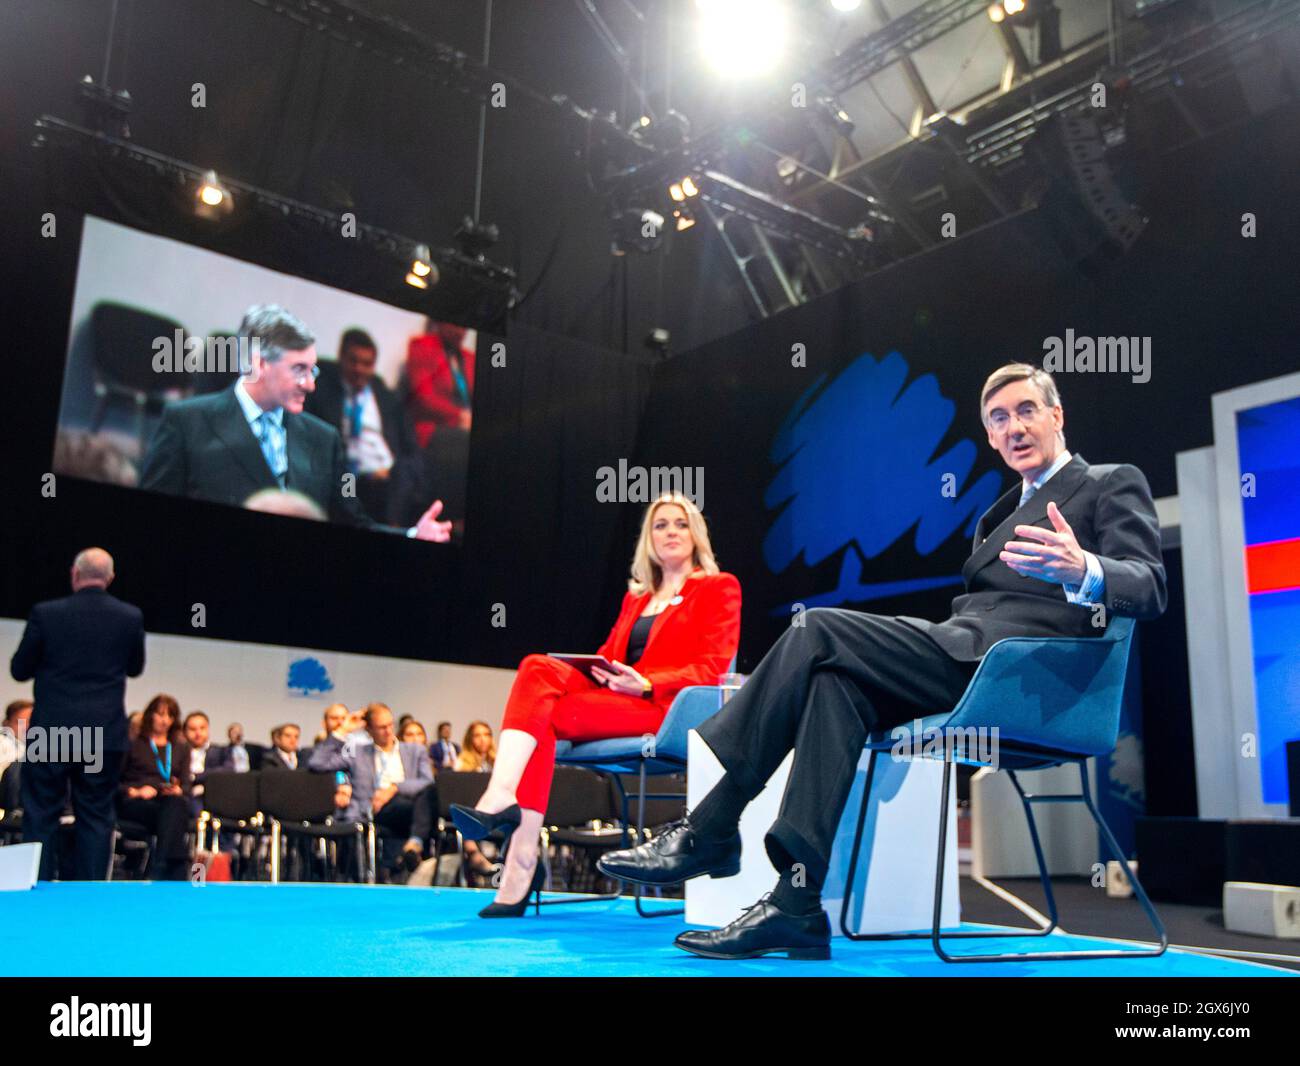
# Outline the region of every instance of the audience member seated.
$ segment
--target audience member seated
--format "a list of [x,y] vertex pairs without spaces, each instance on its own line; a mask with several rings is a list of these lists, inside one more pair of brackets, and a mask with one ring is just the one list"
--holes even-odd
[[452,726],[450,722],[444,721],[438,724],[438,738],[430,747],[430,756],[436,773],[440,769],[454,769],[458,757],[462,748],[452,740]]
[[413,494],[410,461],[418,446],[402,401],[377,373],[377,344],[366,331],[355,328],[346,330],[340,339],[337,363],[322,359],[314,391],[309,394],[303,408],[339,430],[344,443],[349,471],[355,475],[357,496],[366,512],[377,520],[405,526],[421,509]]
[[341,703],[335,703],[327,707],[323,713],[322,728],[316,735],[313,741],[313,746],[302,753],[303,759],[309,763],[316,747],[329,736],[333,735],[342,740],[346,739],[346,733],[343,728],[350,713],[346,705]]
[[0,736],[0,809],[11,811],[21,807],[20,788],[21,759],[27,728],[32,714],[33,702],[29,699],[18,699],[10,703],[6,708]]
[[157,838],[150,859],[149,876],[154,879],[183,880],[188,876],[189,856],[186,840],[191,785],[190,752],[178,726],[180,709],[176,699],[161,693],[152,699],[143,713],[140,735],[132,742],[125,759],[119,785],[118,820],[141,824]]
[[497,751],[492,729],[485,721],[473,721],[465,733],[463,749],[457,758],[454,769],[458,771],[491,773],[495,763]]
[[197,816],[203,807],[206,778],[209,773],[231,769],[228,749],[212,745],[210,739],[210,723],[207,715],[200,709],[189,713],[184,720],[184,735],[189,751],[189,762],[192,784],[191,789],[190,810],[191,816]]
[[262,770],[267,771],[279,769],[296,770],[307,768],[306,762],[301,757],[298,749],[300,730],[296,724],[282,724],[271,732],[272,746],[262,759]]
[[437,430],[468,431],[472,424],[472,405],[475,371],[475,349],[466,342],[466,328],[450,323],[433,323],[430,319],[425,334],[410,339],[405,371],[408,407],[419,448],[426,448]]
[[405,839],[402,860],[408,872],[415,869],[432,834],[437,809],[432,770],[426,747],[397,741],[392,710],[382,703],[371,703],[362,714],[349,715],[343,726],[346,740],[333,733],[314,748],[309,768],[316,772],[346,772],[352,795],[342,817],[352,820],[372,819],[378,825]]
[[422,724],[412,718],[408,718],[399,730],[399,738],[404,743],[415,743],[423,747],[428,748],[427,734]]
[[227,751],[228,768],[238,773],[242,773],[261,769],[261,765],[266,749],[263,745],[245,742],[243,726],[236,721],[228,727],[227,733],[229,744]]

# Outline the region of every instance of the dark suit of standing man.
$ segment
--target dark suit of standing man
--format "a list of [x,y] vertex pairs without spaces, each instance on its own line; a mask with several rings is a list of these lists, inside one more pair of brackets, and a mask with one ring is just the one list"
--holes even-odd
[[11,673],[16,681],[34,680],[35,707],[28,733],[28,753],[33,753],[34,729],[45,730],[47,754],[52,754],[49,730],[62,727],[93,731],[91,745],[82,744],[82,762],[27,760],[21,777],[24,841],[43,844],[39,878],[52,880],[59,821],[70,789],[75,820],[75,853],[71,868],[61,871],[65,879],[105,880],[113,843],[114,799],[128,738],[124,702],[125,678],[138,676],[144,668],[144,631],[141,610],[106,593],[114,575],[112,556],[101,549],[89,548],[78,554],[71,571],[72,596],[38,604],[33,608],[20,643],[11,661]]
[[953,601],[951,617],[940,623],[835,609],[812,609],[777,641],[740,692],[698,730],[727,772],[687,819],[640,847],[607,855],[598,864],[603,873],[644,884],[667,884],[734,867],[740,858],[739,816],[792,749],[795,754],[779,814],[764,840],[767,853],[780,874],[776,890],[723,929],[682,933],[676,945],[697,954],[730,959],[780,951],[801,958],[829,958],[830,928],[819,899],[838,825],[868,733],[955,707],[982,657],[996,641],[1013,636],[1095,636],[1101,632],[1094,619],[1117,615],[1146,619],[1162,614],[1167,601],[1158,522],[1146,478],[1132,465],[1092,466],[1065,450],[1063,412],[1052,376],[1027,364],[1010,364],[991,374],[981,393],[981,412],[989,441],[1021,481],[980,518],[971,555],[962,569],[965,591]]
[[[303,410],[318,373],[314,337],[303,323],[281,307],[266,305],[249,308],[239,328],[238,338],[250,347],[251,372],[224,392],[187,399],[165,407],[144,461],[139,487],[149,490],[242,506],[255,495],[295,492],[332,520],[370,528],[382,528],[361,508],[354,493],[346,493],[347,457],[338,431]],[[434,541],[450,540],[451,523],[436,521],[443,504],[436,500],[406,535]]]

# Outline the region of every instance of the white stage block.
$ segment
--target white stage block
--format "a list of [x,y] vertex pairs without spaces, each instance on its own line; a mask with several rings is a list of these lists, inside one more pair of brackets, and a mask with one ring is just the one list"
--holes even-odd
[[[866,819],[849,927],[866,934],[931,928],[942,764],[931,760],[893,761],[887,753],[878,757],[872,799]],[[760,795],[746,808],[740,823],[743,846],[741,869],[736,877],[721,879],[697,878],[686,884],[686,922],[715,927],[727,924],[774,886],[778,875],[768,859],[762,839],[776,817],[793,755],[783,762]],[[839,915],[867,764],[865,751],[840,823],[822,899],[834,933],[839,936]],[[695,807],[721,776],[722,767],[706,743],[692,730],[688,743],[688,807]],[[949,795],[948,840],[944,871],[943,927],[956,927],[959,922],[955,781]]]
[[32,889],[37,881],[42,847],[41,843],[23,843],[0,847],[0,891],[19,891]]

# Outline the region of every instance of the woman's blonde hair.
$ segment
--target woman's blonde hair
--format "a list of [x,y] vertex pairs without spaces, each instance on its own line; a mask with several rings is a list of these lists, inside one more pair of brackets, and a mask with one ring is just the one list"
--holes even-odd
[[663,570],[652,551],[652,528],[656,511],[661,505],[674,504],[684,509],[693,542],[693,565],[704,570],[706,574],[718,574],[720,570],[713,553],[704,516],[694,502],[680,493],[670,492],[661,495],[649,505],[645,513],[640,534],[632,561],[629,590],[636,595],[657,591],[663,581]]
[[481,721],[474,721],[469,724],[464,735],[461,753],[458,758],[455,769],[459,771],[477,771],[483,761],[473,746],[473,735],[475,730],[480,727],[487,729],[491,740],[488,752],[485,758],[490,765],[495,765],[497,751],[494,733],[488,723]]

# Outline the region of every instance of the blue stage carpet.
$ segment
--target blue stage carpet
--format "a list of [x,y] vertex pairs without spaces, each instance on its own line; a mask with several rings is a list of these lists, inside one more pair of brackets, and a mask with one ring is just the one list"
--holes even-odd
[[[521,919],[481,920],[475,913],[491,899],[490,891],[374,886],[228,883],[43,883],[31,892],[4,894],[0,936],[0,974],[16,976],[362,976],[705,976],[712,975],[965,976],[1296,976],[1274,967],[1172,951],[1154,959],[951,966],[934,957],[928,943],[834,943],[831,962],[792,962],[780,956],[732,963],[695,958],[671,946],[672,938],[684,927],[679,917],[648,920],[637,917],[630,900],[548,908]],[[1058,949],[1100,947],[1099,941],[1058,936],[1051,944]],[[1043,950],[1043,939],[998,941],[1007,950]]]

